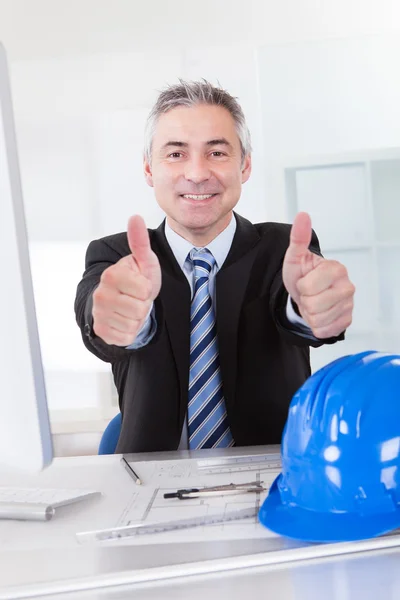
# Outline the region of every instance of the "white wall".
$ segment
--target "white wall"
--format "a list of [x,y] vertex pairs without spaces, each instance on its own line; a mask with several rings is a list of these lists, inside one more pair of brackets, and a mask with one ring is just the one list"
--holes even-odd
[[269,214],[274,213],[277,220],[286,219],[285,194],[282,167],[294,162],[318,160],[327,155],[342,154],[368,149],[373,150],[400,146],[400,121],[398,116],[400,103],[400,77],[396,76],[398,58],[400,54],[400,36],[392,34],[298,43],[260,48],[257,53],[260,73],[260,85],[263,110],[263,133]]
[[[22,174],[43,351],[50,402],[56,431],[72,430],[92,430],[96,422],[101,428],[116,406],[105,407],[102,397],[110,382],[101,362],[95,360],[83,349],[72,313],[73,281],[79,281],[83,268],[83,248],[92,238],[124,229],[127,217],[135,211],[144,215],[149,226],[157,226],[162,216],[142,176],[141,159],[144,121],[158,90],[179,77],[192,78],[205,77],[220,83],[240,99],[252,131],[254,168],[252,178],[245,186],[238,210],[253,221],[269,219],[285,220],[287,214],[281,166],[292,157],[346,150],[366,146],[400,145],[398,120],[394,118],[398,101],[397,65],[398,47],[393,34],[400,29],[400,4],[395,0],[280,0],[178,2],[150,1],[142,3],[125,0],[61,0],[0,0],[0,38],[7,47],[10,62]],[[337,81],[337,94],[331,98],[330,91]]]
[[170,48],[186,50],[195,44],[199,46],[220,45],[232,46],[238,44],[260,45],[378,33],[385,33],[399,30],[400,5],[396,0],[279,0],[248,0],[244,3],[240,0],[204,0],[200,3],[188,0],[177,0],[172,3],[156,0],[142,2],[125,0],[71,0],[67,3],[62,0],[0,0],[0,36],[10,50],[12,59],[27,59],[58,56],[64,58],[101,52],[123,52],[159,48],[165,53]]

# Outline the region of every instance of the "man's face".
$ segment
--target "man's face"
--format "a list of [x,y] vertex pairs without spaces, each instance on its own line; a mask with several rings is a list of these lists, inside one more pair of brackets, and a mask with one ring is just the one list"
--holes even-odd
[[178,107],[160,116],[154,133],[151,166],[145,161],[144,167],[147,183],[154,188],[156,200],[167,216],[172,228],[187,239],[206,239],[206,243],[218,235],[229,223],[232,211],[240,197],[242,184],[249,178],[251,170],[251,157],[247,156],[242,166],[240,143],[231,114],[222,106],[198,105],[194,107]]

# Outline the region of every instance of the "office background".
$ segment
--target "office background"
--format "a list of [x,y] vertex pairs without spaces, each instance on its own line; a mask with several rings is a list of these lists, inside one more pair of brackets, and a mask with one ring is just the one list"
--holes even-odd
[[291,221],[298,210],[310,211],[324,254],[345,263],[357,288],[354,322],[345,343],[312,352],[314,370],[341,354],[372,348],[400,352],[400,116],[400,78],[397,59],[400,55],[400,4],[394,0],[272,0],[177,2],[115,0],[111,1],[0,0],[0,35],[9,56],[38,317],[49,402],[57,454],[95,453],[102,430],[118,409],[109,366],[94,358],[83,346],[73,313],[74,292],[83,270],[85,250],[89,240],[125,229],[128,216],[140,212],[151,228],[164,218],[142,176],[143,129],[146,117],[161,87],[180,78],[206,78],[223,86],[239,98],[247,118],[253,141],[253,173],[236,210],[254,222],[268,220]]

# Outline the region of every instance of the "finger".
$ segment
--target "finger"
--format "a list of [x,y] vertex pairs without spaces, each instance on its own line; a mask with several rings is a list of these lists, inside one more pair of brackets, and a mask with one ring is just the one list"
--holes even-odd
[[148,300],[150,297],[152,289],[152,285],[150,280],[144,275],[140,273],[135,273],[122,279],[119,286],[119,290],[122,294],[127,296],[133,299],[144,301]]
[[93,309],[93,318],[98,323],[108,324],[110,326],[122,332],[127,332],[131,333],[135,331],[136,324],[144,322],[150,311],[150,305],[147,303],[138,302],[132,307],[130,307],[129,315],[124,314],[116,310],[106,312],[100,309]]
[[95,334],[103,340],[110,345],[115,345],[119,346],[124,347],[128,346],[132,344],[136,337],[136,333],[124,333],[113,328],[103,323],[98,324],[94,323],[93,327]]
[[128,242],[130,249],[141,272],[145,274],[146,272],[151,253],[151,249],[148,231],[142,216],[136,215],[129,218],[127,232]]
[[353,298],[346,298],[326,311],[314,314],[310,314],[304,311],[302,313],[306,322],[313,331],[330,325],[339,319],[342,315],[351,315],[353,308]]
[[115,330],[121,333],[133,335],[136,332],[138,323],[132,319],[128,319],[114,312],[110,314],[104,314],[94,311],[93,316],[97,329],[101,326],[107,327]]
[[116,299],[114,306],[114,312],[119,315],[127,319],[134,320],[140,320],[144,319],[147,315],[153,302],[146,300],[147,301],[138,300],[124,294],[120,294]]
[[337,283],[342,279],[348,279],[348,274],[346,268],[342,264],[337,261],[331,260],[321,260],[312,271],[297,281],[297,287],[298,293],[302,296],[312,296],[320,293]]
[[349,282],[343,286],[333,286],[322,292],[312,296],[301,295],[300,298],[301,309],[309,315],[323,313],[327,311],[344,300],[347,300],[354,295],[354,286]]
[[309,215],[303,211],[297,214],[292,226],[290,234],[290,243],[285,256],[285,260],[291,263],[299,264],[301,261],[304,255],[308,253],[308,248],[310,244],[312,235],[311,219]]
[[128,318],[115,311],[107,314],[94,314],[93,316],[97,323],[106,325],[122,333],[131,334],[135,334],[138,328],[144,321],[148,312],[145,307],[138,307],[135,315]]
[[346,330],[350,326],[352,321],[352,317],[350,313],[348,314],[342,315],[336,320],[330,324],[322,327],[318,328],[312,330],[315,337],[319,339],[324,339],[337,336]]
[[133,271],[122,266],[120,269],[110,268],[105,270],[101,276],[101,285],[95,290],[94,295],[96,302],[112,305],[118,292],[140,300],[147,300],[150,296],[152,287],[151,283],[144,275],[137,271]]

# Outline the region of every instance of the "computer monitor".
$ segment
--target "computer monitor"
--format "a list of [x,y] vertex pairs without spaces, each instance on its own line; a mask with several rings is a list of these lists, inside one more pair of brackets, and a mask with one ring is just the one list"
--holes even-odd
[[0,465],[19,467],[30,472],[38,471],[51,463],[53,455],[52,441],[34,301],[18,157],[7,60],[4,47],[0,42],[0,261]]

